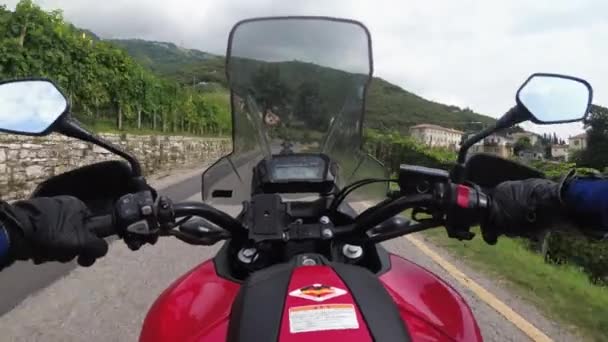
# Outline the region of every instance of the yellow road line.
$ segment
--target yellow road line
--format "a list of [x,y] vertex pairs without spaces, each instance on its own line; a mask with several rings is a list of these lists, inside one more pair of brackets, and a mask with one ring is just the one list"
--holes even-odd
[[405,236],[409,241],[444,269],[461,284],[472,290],[478,297],[502,315],[534,341],[551,342],[553,340],[514,311],[507,305],[462,272],[453,265],[444,259],[431,249],[424,243],[418,239],[412,236]]

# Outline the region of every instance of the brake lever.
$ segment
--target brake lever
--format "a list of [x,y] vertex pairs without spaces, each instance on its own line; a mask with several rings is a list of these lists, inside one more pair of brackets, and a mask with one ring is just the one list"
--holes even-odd
[[476,234],[467,230],[468,229],[470,229],[470,226],[463,227],[461,228],[452,227],[448,228],[446,225],[446,228],[447,234],[449,238],[453,238],[462,241],[469,241],[473,239],[476,235]]
[[[368,231],[366,241],[369,242],[376,243],[388,240],[401,236],[414,233],[441,226],[444,222],[434,219],[425,219],[420,221],[414,222],[398,215],[387,220],[381,224]],[[387,232],[387,226],[391,229]]]

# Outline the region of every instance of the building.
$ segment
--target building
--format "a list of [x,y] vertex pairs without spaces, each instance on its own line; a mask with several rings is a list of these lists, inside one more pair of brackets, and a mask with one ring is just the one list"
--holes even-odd
[[579,150],[586,149],[587,145],[587,137],[586,133],[583,133],[569,138],[569,144],[570,150],[574,151]]
[[552,145],[551,148],[551,158],[559,160],[568,161],[569,153],[569,146],[567,145]]
[[431,124],[420,124],[410,128],[410,135],[418,141],[433,147],[445,147],[455,149],[459,148],[462,139],[463,133],[462,131]]
[[471,153],[488,153],[496,155],[503,158],[509,158],[513,156],[513,141],[510,137],[504,136],[497,134],[492,134],[481,141],[472,146],[470,150]]
[[535,144],[539,141],[539,137],[537,134],[530,132],[525,131],[523,132],[517,132],[509,133],[506,135],[514,141],[512,142],[516,142],[522,138],[528,138],[532,146],[533,145],[537,145]]
[[510,138],[502,135],[496,134],[492,134],[485,138],[484,139],[484,144],[488,144],[493,145],[491,144],[501,145],[505,145],[512,144],[515,142]]
[[534,149],[526,150],[518,152],[518,157],[526,161],[539,160],[544,160],[544,154],[542,148],[536,148]]
[[275,114],[270,110],[269,109],[266,113],[266,114],[264,117],[264,121],[267,126],[277,126],[280,122],[281,120],[279,116]]

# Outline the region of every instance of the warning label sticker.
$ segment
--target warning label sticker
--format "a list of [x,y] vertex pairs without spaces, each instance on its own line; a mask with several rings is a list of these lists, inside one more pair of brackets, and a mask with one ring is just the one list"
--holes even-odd
[[329,304],[325,305],[315,305],[295,307],[289,308],[290,333],[299,333],[332,330],[337,330],[358,329],[359,326],[354,305],[350,304]]

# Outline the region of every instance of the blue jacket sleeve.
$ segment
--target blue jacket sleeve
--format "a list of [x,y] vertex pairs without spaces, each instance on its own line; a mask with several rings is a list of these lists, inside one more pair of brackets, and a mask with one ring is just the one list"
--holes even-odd
[[572,211],[575,215],[583,221],[579,223],[590,225],[590,229],[598,229],[604,232],[608,233],[608,179],[594,178],[575,178],[566,186],[562,195],[562,199],[567,208]]
[[0,264],[2,264],[5,259],[8,258],[10,243],[8,232],[5,228],[5,227],[0,224]]

